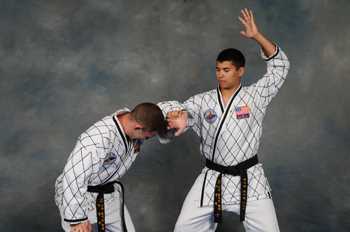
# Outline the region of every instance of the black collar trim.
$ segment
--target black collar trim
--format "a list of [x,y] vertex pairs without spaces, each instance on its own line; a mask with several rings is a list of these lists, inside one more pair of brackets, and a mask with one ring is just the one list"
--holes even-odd
[[114,122],[116,125],[117,129],[123,140],[125,146],[125,150],[127,153],[128,149],[128,146],[127,139],[125,135],[120,127],[120,126],[115,117],[117,116],[115,115],[112,116]]
[[[238,90],[237,89],[235,93],[232,97],[229,103],[228,104],[224,115],[219,126],[219,128],[216,135],[214,144],[212,157],[212,161],[214,161],[214,157],[216,149],[217,142],[220,132],[225,121],[232,104],[233,101],[238,94],[242,88],[242,86],[240,86]],[[220,99],[219,97],[219,101],[220,103]]]
[[217,89],[217,96],[219,103],[222,114],[224,111],[224,109],[223,104],[221,100],[220,90],[218,86]]

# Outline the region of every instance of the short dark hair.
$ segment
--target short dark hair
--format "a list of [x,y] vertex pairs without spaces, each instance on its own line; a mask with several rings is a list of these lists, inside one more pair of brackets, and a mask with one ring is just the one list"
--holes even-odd
[[216,61],[221,62],[227,61],[231,61],[233,65],[237,68],[244,67],[245,65],[245,58],[241,51],[238,50],[234,48],[228,48],[223,50],[219,53],[217,58]]
[[143,103],[139,104],[131,111],[131,115],[135,121],[141,124],[144,128],[144,130],[149,131],[157,131],[159,135],[163,135],[166,131],[167,123],[160,108],[155,104],[146,102],[147,103]]

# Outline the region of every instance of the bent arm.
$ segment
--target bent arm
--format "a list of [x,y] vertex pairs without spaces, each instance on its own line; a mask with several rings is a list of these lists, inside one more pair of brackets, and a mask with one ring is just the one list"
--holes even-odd
[[76,224],[84,222],[87,220],[86,197],[85,197],[87,190],[88,183],[92,174],[98,171],[99,163],[99,158],[97,152],[97,148],[93,142],[86,141],[90,139],[84,132],[79,138],[77,142],[75,147],[69,157],[64,169],[62,182],[63,190],[63,199],[62,210],[65,221],[71,224]]
[[[199,104],[196,103],[196,95],[187,100],[183,103],[176,101],[166,101],[158,103],[158,105],[162,110],[165,117],[167,117],[169,125],[169,128],[176,128],[179,133],[176,133],[176,137],[181,134],[189,128],[192,128],[196,133],[199,129],[199,119],[200,121],[199,113],[200,109]],[[178,112],[181,111],[187,111],[177,114],[179,116],[174,116],[173,112]]]
[[266,60],[267,70],[263,77],[254,84],[252,85],[255,90],[255,99],[260,106],[264,108],[270,103],[273,97],[275,97],[286,79],[289,70],[290,64],[288,58],[284,52],[280,48],[276,46],[276,51],[269,57],[264,55],[263,50],[261,53],[262,58]]

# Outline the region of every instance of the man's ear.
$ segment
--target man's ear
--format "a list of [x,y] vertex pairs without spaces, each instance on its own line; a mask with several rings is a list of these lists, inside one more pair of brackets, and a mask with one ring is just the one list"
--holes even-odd
[[245,67],[240,67],[238,70],[239,76],[242,77],[244,75],[245,71]]

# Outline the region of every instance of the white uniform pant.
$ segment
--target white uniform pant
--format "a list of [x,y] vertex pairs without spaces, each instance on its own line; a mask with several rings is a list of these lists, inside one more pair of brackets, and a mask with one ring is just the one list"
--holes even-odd
[[[218,224],[214,222],[213,206],[204,206],[200,207],[200,201],[203,182],[204,178],[204,174],[200,174],[196,180],[196,181],[187,195],[183,205],[175,227],[174,232],[214,232]],[[279,228],[274,206],[271,198],[259,200],[249,201],[247,203],[245,219],[243,223],[246,232],[279,232]],[[232,212],[239,215],[240,209],[240,204],[236,205],[223,205],[222,207],[224,211]]]
[[[122,222],[120,217],[118,217],[118,219],[112,222],[106,223],[106,232],[124,232],[122,228]],[[128,232],[135,232],[135,229],[133,224],[129,213],[125,205],[124,208],[124,212],[125,222],[127,229]],[[61,214],[62,222],[62,227],[65,232],[70,232],[70,224],[64,221]],[[92,224],[92,232],[98,232],[97,223],[96,223],[93,218],[92,222],[90,221]]]

